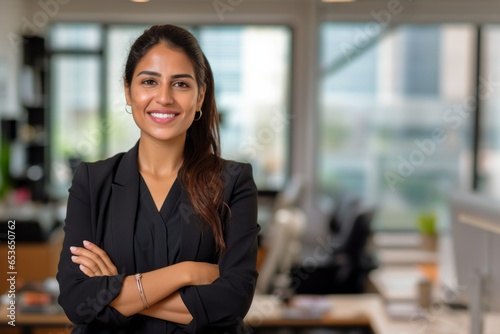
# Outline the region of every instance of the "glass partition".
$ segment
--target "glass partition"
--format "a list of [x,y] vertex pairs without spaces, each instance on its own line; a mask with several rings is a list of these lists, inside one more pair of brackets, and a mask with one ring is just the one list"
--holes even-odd
[[450,190],[464,186],[469,180],[471,160],[471,136],[474,89],[474,67],[475,27],[463,24],[423,25],[402,25],[387,29],[361,40],[357,34],[366,30],[361,23],[325,23],[321,26],[320,53],[319,106],[320,110],[318,162],[318,181],[323,191],[329,192],[344,189],[357,193],[378,208],[375,229],[413,230],[424,217],[438,215],[447,204],[446,195]]

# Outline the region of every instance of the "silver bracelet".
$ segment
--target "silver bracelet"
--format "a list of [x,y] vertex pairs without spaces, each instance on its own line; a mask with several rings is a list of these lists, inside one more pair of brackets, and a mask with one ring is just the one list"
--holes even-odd
[[136,273],[135,276],[136,281],[139,293],[145,310],[149,308],[149,304],[148,303],[145,295],[144,292],[141,279],[142,278],[142,274],[140,273]]

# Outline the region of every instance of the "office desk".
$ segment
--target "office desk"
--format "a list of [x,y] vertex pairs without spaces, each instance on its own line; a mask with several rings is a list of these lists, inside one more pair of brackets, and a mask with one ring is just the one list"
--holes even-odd
[[[455,274],[450,271],[442,269],[453,264],[450,240],[441,236],[438,247],[438,251],[434,252],[416,247],[418,236],[414,234],[401,238],[411,242],[406,243],[389,236],[382,236],[374,245],[381,261],[379,268],[371,272],[369,278],[380,295],[382,313],[369,317],[375,332],[394,334],[469,334],[469,316],[468,311],[453,311],[442,305],[444,301],[449,301],[450,296],[445,296],[440,286],[445,283],[449,286],[455,286],[452,278]],[[427,279],[433,283],[431,299],[433,303],[430,310],[424,310],[418,307],[418,282],[423,279]],[[486,314],[483,322],[485,334],[500,334],[500,314]],[[442,275],[447,272],[452,276]]]
[[[365,296],[361,296],[327,297],[332,309],[319,318],[310,319],[302,318],[298,319],[283,316],[285,308],[282,304],[275,296],[263,295],[256,295],[253,303],[245,319],[246,324],[255,329],[272,328],[276,329],[285,327],[292,328],[311,328],[315,327],[332,328],[371,328],[370,320],[366,315],[362,306],[366,301],[377,297],[375,295]],[[16,316],[16,325],[17,331],[13,331],[8,333],[39,334],[45,334],[68,333],[71,324],[65,315],[48,315],[22,314],[18,313]],[[6,310],[5,306],[1,306],[0,315],[0,332],[4,333],[5,329],[14,330],[7,323]]]
[[6,316],[6,306],[1,304],[0,317],[0,333],[5,334],[67,334],[71,332],[72,324],[64,314],[24,314],[16,311],[16,318],[15,327],[8,325],[9,320]]
[[[318,321],[311,324],[316,327],[322,324],[330,325],[369,326],[374,334],[468,334],[469,321],[467,312],[461,311],[457,312],[444,308],[434,308],[429,311],[419,310],[405,319],[395,320],[388,317],[383,299],[377,294],[364,294],[360,295],[338,295],[325,297],[331,304],[331,309]],[[299,319],[284,319],[280,316],[283,311],[283,307],[273,296],[257,296],[246,318],[247,323],[255,328],[259,326],[267,326],[271,324],[288,325],[300,325],[304,321]],[[500,314],[486,314],[484,324],[485,334],[500,334]]]
[[266,327],[363,327],[370,328],[371,324],[363,305],[367,300],[371,300],[373,295],[326,296],[321,298],[328,306],[329,311],[315,317],[292,316],[289,309],[280,302],[276,296],[266,295],[256,295],[249,311],[244,321],[253,328]]
[[419,266],[397,266],[393,267],[389,266],[385,266],[372,271],[369,275],[369,278],[372,284],[384,300],[389,301],[416,301],[418,298],[417,284],[426,277]]
[[417,249],[395,248],[393,249],[382,249],[376,250],[376,256],[381,266],[404,266],[422,264],[436,264],[438,261],[438,256],[436,252],[427,250]]
[[[459,312],[436,308],[428,312],[417,313],[406,319],[395,321],[387,316],[383,299],[377,294],[364,294],[362,295],[338,295],[325,297],[331,305],[330,311],[326,312],[320,319],[292,319],[283,317],[284,306],[273,296],[265,295],[257,295],[251,308],[245,319],[246,323],[255,329],[266,327],[332,327],[336,326],[341,327],[370,327],[374,334],[468,334],[468,314],[464,311]],[[67,318],[63,315],[27,315],[17,314],[16,325],[17,333],[49,334],[68,333],[70,324]],[[500,334],[500,314],[486,314],[484,323],[485,334]],[[10,333],[11,327],[7,325],[7,319],[5,315],[6,310],[3,305],[0,311],[0,333]]]
[[[285,308],[282,304],[275,296],[263,295],[256,295],[253,303],[245,319],[245,323],[257,331],[264,328],[274,328],[274,330],[285,327],[290,328],[360,328],[371,329],[371,321],[367,314],[367,306],[373,304],[373,301],[379,298],[375,295],[337,296],[326,297],[331,305],[330,310],[322,316],[318,318],[292,318],[283,316]],[[66,316],[62,314],[56,315],[22,314],[18,312],[16,315],[16,328],[7,325],[6,309],[5,306],[1,306],[0,315],[0,333],[44,334],[69,333],[70,323]],[[8,328],[9,332],[5,332]]]
[[379,249],[403,249],[401,248],[410,249],[418,249],[422,247],[423,242],[421,234],[417,232],[402,232],[398,233],[394,232],[376,232],[372,237],[371,241],[374,248]]

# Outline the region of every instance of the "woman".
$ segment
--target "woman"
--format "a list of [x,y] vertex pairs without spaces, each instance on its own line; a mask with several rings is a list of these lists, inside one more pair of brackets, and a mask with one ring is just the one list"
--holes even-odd
[[257,275],[255,268],[259,227],[256,222],[257,195],[250,165],[222,160],[219,155],[218,122],[211,69],[195,38],[183,28],[169,25],[151,27],[138,38],[131,48],[125,68],[125,95],[133,117],[141,132],[139,142],[129,151],[96,163],[82,163],[75,174],[69,193],[64,242],[57,276],[60,286],[59,302],[74,325],[74,333],[241,333],[242,320],[252,301]]

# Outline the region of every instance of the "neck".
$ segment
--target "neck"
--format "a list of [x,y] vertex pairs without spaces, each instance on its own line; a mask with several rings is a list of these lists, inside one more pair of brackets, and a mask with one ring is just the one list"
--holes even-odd
[[139,143],[138,160],[139,172],[149,174],[156,176],[166,176],[176,174],[182,165],[185,141],[184,137],[169,142],[155,140],[155,139],[148,136],[141,136]]

